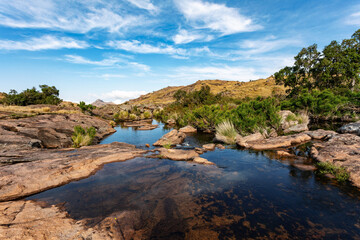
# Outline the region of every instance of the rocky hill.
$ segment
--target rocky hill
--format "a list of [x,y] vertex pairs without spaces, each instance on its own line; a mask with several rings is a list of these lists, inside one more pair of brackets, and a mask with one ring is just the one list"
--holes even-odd
[[108,105],[114,105],[114,103],[112,102],[106,102],[100,99],[97,99],[96,101],[92,103],[92,105],[98,107],[102,107]]
[[253,81],[247,82],[232,81],[216,80],[200,80],[191,85],[185,86],[176,86],[172,87],[170,86],[154,92],[143,95],[136,99],[131,100],[127,103],[134,105],[145,104],[168,104],[174,102],[175,100],[173,97],[174,93],[179,90],[184,90],[188,92],[196,90],[200,90],[202,86],[208,85],[210,88],[212,93],[216,94],[220,93],[226,96],[239,99],[249,97],[251,98],[259,96],[267,97],[275,93],[279,95],[285,94],[285,87],[283,86],[276,85],[273,77],[270,77],[266,79],[261,79]]

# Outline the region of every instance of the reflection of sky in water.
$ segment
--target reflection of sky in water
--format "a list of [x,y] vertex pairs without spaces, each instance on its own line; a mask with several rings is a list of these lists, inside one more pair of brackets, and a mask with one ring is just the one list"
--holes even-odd
[[[178,214],[168,216],[162,215],[158,207],[164,205],[168,207],[165,212],[181,212],[181,222],[187,223],[180,230],[158,227],[154,234],[169,231],[184,231],[194,226],[216,232],[220,238],[243,237],[269,237],[273,234],[287,238],[329,238],[354,239],[360,237],[360,195],[358,190],[347,185],[338,186],[317,178],[312,172],[305,172],[276,160],[272,160],[261,153],[234,149],[226,149],[206,153],[201,156],[213,162],[216,166],[199,165],[189,162],[181,162],[159,159],[138,158],[124,162],[106,164],[104,168],[91,177],[35,195],[29,198],[45,200],[52,204],[66,202],[65,206],[71,216],[77,219],[88,218],[105,217],[116,211],[139,211],[143,219],[149,219],[148,224],[163,220],[175,222],[174,226],[178,226],[179,219],[174,219]],[[156,141],[164,130],[160,129],[151,134],[155,130],[139,132],[147,136],[149,143]],[[199,136],[187,139],[192,144],[201,144],[203,138]],[[141,145],[136,136],[129,141]],[[117,138],[126,136],[123,131]]]

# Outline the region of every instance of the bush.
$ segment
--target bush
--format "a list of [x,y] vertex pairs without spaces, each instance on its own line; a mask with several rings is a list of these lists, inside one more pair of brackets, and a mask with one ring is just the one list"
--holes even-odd
[[78,148],[82,146],[84,146],[91,145],[93,141],[96,134],[96,129],[93,127],[92,127],[85,129],[78,125],[74,127],[74,132],[72,137],[73,143],[73,147]]
[[92,110],[96,108],[96,107],[90,104],[86,104],[85,102],[81,101],[80,102],[78,106],[84,114],[86,112],[92,113]]
[[228,144],[235,144],[236,138],[236,137],[238,134],[234,126],[230,121],[226,120],[225,121],[216,126],[216,139],[217,139],[224,142]]
[[145,111],[144,113],[144,117],[145,119],[149,119],[153,116],[152,115],[150,111]]
[[5,94],[5,97],[0,101],[3,103],[7,105],[14,105],[23,106],[41,104],[47,104],[56,105],[62,102],[62,100],[58,97],[59,95],[59,90],[56,89],[56,87],[52,86],[51,87],[47,85],[39,85],[41,92],[39,91],[34,87],[30,89],[27,89],[18,94],[16,90],[10,90],[9,94]]
[[317,162],[318,172],[321,174],[325,174],[329,173],[335,176],[336,178],[339,182],[343,182],[348,180],[350,176],[349,175],[344,168],[335,166],[332,164],[328,162],[319,162],[318,164]]
[[130,114],[129,117],[129,119],[133,121],[137,120],[137,116],[134,114]]

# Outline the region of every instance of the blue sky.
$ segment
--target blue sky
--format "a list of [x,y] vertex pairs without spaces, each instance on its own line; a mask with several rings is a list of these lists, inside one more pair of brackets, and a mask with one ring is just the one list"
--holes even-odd
[[332,40],[340,40],[350,37],[360,26],[360,4],[358,0],[286,0],[155,0],[0,0],[0,91],[7,92],[11,89],[21,90],[42,84],[55,85],[60,91],[60,97],[66,100],[91,102],[98,98],[119,103],[128,99],[168,86],[187,85],[199,80],[214,79],[246,81],[267,77],[287,65],[291,65],[294,57],[301,48],[317,42],[320,50]]

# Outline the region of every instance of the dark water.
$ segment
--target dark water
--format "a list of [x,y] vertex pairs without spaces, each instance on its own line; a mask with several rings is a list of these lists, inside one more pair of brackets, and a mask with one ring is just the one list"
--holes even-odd
[[[317,177],[313,172],[299,170],[291,165],[293,161],[289,160],[280,161],[270,158],[271,154],[234,149],[224,149],[206,153],[201,156],[213,162],[216,166],[199,165],[188,162],[180,162],[163,159],[138,158],[124,162],[106,164],[104,168],[91,177],[40,193],[29,198],[47,201],[50,205],[63,203],[72,218],[86,220],[89,226],[94,226],[107,217],[116,216],[119,223],[145,239],[234,239],[253,238],[302,239],[360,239],[360,192],[349,185],[339,185],[331,181]],[[128,142],[141,146],[144,144],[142,136],[150,144],[156,141],[166,130],[157,130],[138,132],[131,130],[119,128],[118,132],[104,141],[125,140],[124,136],[130,137]],[[186,138],[189,145],[200,145],[212,138],[208,135],[195,136]]]

